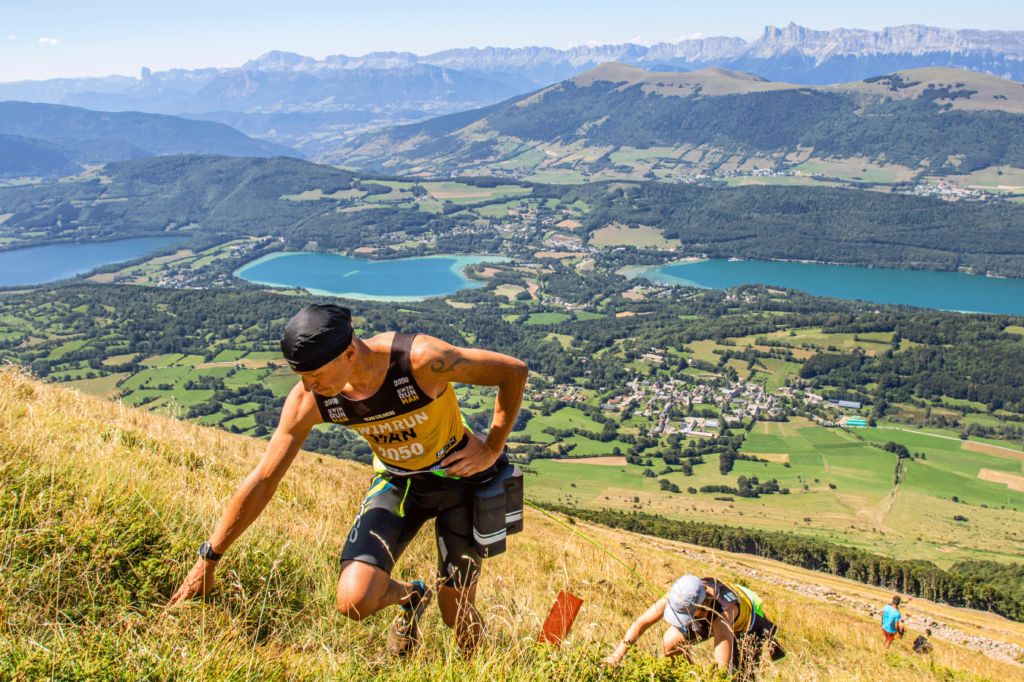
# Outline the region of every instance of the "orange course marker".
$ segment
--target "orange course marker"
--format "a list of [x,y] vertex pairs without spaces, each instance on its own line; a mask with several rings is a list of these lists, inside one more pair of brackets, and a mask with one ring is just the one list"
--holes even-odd
[[583,603],[583,600],[563,590],[558,595],[543,626],[542,632],[538,638],[538,642],[545,642],[558,645],[566,638]]

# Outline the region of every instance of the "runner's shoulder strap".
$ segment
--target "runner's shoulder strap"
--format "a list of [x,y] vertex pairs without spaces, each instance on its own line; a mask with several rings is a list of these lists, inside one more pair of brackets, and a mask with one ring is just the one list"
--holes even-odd
[[392,340],[389,367],[389,371],[396,370],[403,374],[411,375],[413,370],[411,362],[411,351],[414,339],[418,334],[411,334],[396,332]]

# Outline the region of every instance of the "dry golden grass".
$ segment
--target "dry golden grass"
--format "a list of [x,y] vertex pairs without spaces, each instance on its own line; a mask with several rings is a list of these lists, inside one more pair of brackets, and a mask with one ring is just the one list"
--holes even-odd
[[570,258],[578,258],[586,256],[586,253],[576,252],[559,252],[539,251],[534,253],[534,257],[539,258],[553,258],[557,259]]
[[1020,491],[1024,491],[1024,476],[988,469],[981,469],[978,474],[978,478],[986,481],[1004,484],[1011,490]]
[[758,458],[767,460],[771,462],[784,463],[789,463],[789,453],[757,453]]
[[1002,458],[1024,462],[1024,453],[1007,448],[973,441],[961,441],[961,449],[974,452],[978,452]]
[[[226,500],[262,454],[262,442],[170,419],[35,381],[10,368],[0,370],[0,510],[3,550],[0,560],[0,679],[151,680],[597,680],[596,659],[620,638],[628,623],[653,599],[649,589],[607,555],[575,533],[531,511],[526,531],[510,540],[510,551],[487,563],[478,601],[487,623],[487,640],[474,660],[463,661],[434,608],[426,615],[422,647],[409,661],[395,662],[385,655],[385,638],[392,612],[353,624],[333,608],[338,556],[370,476],[369,468],[302,452],[262,516],[222,559],[214,597],[167,611],[163,605],[193,560],[195,548],[215,523]],[[765,598],[768,613],[782,626],[782,642],[791,656],[760,671],[765,680],[1011,680],[1020,670],[939,642],[931,657],[918,657],[903,649],[883,656],[877,623],[834,606],[808,601],[773,585],[750,582]],[[661,589],[683,572],[708,573],[708,565],[659,548],[667,543],[587,526],[586,531]],[[558,590],[567,589],[586,600],[571,638],[557,651],[532,643]],[[630,664],[616,679],[712,679],[698,667],[659,668],[643,655],[656,653],[661,633],[645,636]],[[396,578],[430,578],[436,569],[432,534],[424,531],[396,568]],[[699,667],[711,662],[707,644],[696,651]],[[726,569],[715,573],[728,581],[741,578]]]

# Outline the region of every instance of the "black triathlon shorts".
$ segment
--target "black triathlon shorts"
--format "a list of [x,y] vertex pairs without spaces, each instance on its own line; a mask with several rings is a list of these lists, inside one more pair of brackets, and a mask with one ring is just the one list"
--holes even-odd
[[[754,614],[754,619],[748,631],[737,635],[732,651],[732,664],[739,670],[749,669],[752,665],[756,666],[759,661],[765,644],[769,643],[769,655],[772,661],[778,661],[787,654],[775,639],[779,628],[764,615]],[[685,643],[691,645],[700,643],[712,638],[713,632],[710,621],[704,618],[695,620],[686,628],[676,628],[683,636]]]
[[490,481],[499,468],[508,464],[507,456],[502,455],[494,466],[471,477],[461,479],[442,477],[429,472],[405,477],[382,474],[374,478],[349,534],[341,557],[341,561],[354,560],[376,566],[390,574],[398,559],[426,521],[435,518],[435,536],[438,552],[437,572],[443,586],[462,588],[472,585],[479,577],[483,560],[473,548],[473,492]]
[[750,629],[746,634],[738,637],[733,649],[732,661],[734,666],[745,673],[746,677],[741,676],[740,679],[752,679],[752,671],[759,663],[766,644],[768,644],[768,653],[771,660],[776,661],[784,657],[787,653],[776,640],[778,629],[776,625],[765,616],[758,614],[754,614]]

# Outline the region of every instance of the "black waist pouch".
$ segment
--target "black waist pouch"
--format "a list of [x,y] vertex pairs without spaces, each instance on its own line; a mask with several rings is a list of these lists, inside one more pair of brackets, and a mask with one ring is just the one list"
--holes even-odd
[[523,529],[523,480],[521,468],[506,461],[505,466],[498,471],[490,482],[476,490],[473,495],[473,531],[474,549],[483,558],[493,557],[505,551],[507,535],[518,533]]

